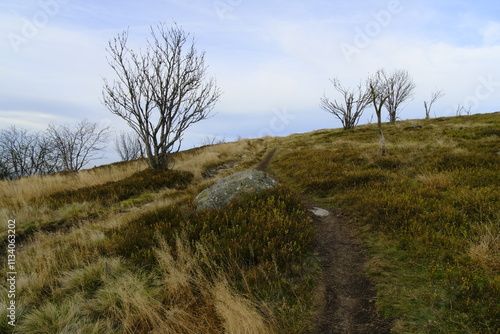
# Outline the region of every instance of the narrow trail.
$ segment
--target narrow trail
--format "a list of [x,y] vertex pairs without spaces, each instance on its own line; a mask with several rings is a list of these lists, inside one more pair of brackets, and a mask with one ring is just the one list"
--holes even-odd
[[317,251],[322,271],[322,276],[318,283],[316,299],[317,305],[317,320],[314,334],[345,333],[358,333],[375,334],[390,333],[390,323],[378,316],[375,306],[375,293],[373,285],[368,279],[364,272],[365,255],[359,239],[356,235],[356,228],[349,220],[333,210],[318,210],[310,203],[309,209],[317,212],[313,217],[317,227],[316,232]]
[[[377,334],[390,333],[390,323],[377,314],[375,306],[376,296],[373,285],[365,275],[364,268],[366,257],[357,234],[356,226],[348,219],[333,209],[327,210],[319,208],[317,203],[306,203],[306,206],[312,214],[316,227],[316,252],[320,262],[322,274],[319,279],[315,295],[316,305],[316,322],[313,334]],[[276,150],[275,148],[267,154],[262,162],[258,165],[257,169],[265,172]]]

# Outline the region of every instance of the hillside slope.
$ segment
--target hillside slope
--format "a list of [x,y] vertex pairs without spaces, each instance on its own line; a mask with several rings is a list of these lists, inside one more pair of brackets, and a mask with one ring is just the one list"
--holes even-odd
[[377,308],[382,315],[393,320],[393,333],[494,333],[500,331],[500,198],[500,113],[399,122],[395,124],[384,124],[388,152],[387,156],[381,156],[375,126],[362,126],[353,131],[321,130],[308,134],[291,136],[279,140],[279,149],[271,166],[272,171],[296,190],[324,206],[338,209],[357,226],[370,257],[365,269],[374,281],[377,289]]
[[[385,125],[388,155],[381,157],[375,125],[361,126],[352,131],[322,130],[280,138],[269,137],[211,146],[179,153],[173,171],[154,173],[147,171],[144,161],[115,164],[77,173],[0,182],[1,221],[0,234],[5,245],[1,260],[3,267],[0,277],[4,283],[8,277],[8,221],[15,221],[15,264],[16,277],[15,296],[10,297],[9,286],[3,284],[0,297],[1,333],[312,333],[315,321],[314,291],[321,272],[314,242],[315,225],[302,202],[315,202],[340,214],[356,236],[361,238],[368,259],[364,269],[375,285],[377,311],[390,321],[396,333],[446,332],[469,333],[492,333],[500,331],[500,270],[499,167],[500,157],[500,113],[409,121]],[[224,209],[194,211],[192,203],[194,196],[222,176],[257,165],[272,150],[275,156],[265,162],[265,168],[281,181],[283,186],[255,195],[249,194]],[[8,307],[14,301],[17,327],[9,326]]]

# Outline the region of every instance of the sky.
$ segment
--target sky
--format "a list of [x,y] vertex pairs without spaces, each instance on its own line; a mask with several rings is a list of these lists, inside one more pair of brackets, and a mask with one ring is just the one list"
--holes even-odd
[[[454,116],[459,105],[470,107],[471,114],[500,111],[500,2],[488,0],[421,1],[405,0],[362,1],[292,0],[119,0],[10,0],[0,2],[0,130],[13,125],[35,131],[44,131],[50,123],[73,124],[85,119],[111,127],[113,134],[130,130],[124,121],[107,110],[101,102],[103,77],[111,81],[116,77],[106,59],[106,48],[109,41],[128,28],[131,48],[138,49],[145,46],[151,27],[162,22],[170,26],[175,23],[195,38],[197,50],[204,51],[208,75],[215,78],[223,94],[213,110],[213,116],[194,125],[185,132],[183,150],[199,146],[211,135],[227,141],[265,136],[281,136],[327,128],[341,128],[340,121],[320,108],[320,98],[326,96],[331,99],[340,98],[329,80],[335,78],[348,87],[354,87],[379,69],[408,71],[416,86],[414,99],[405,104],[399,115],[401,119],[425,118],[423,102],[429,100],[433,91],[442,89],[446,95],[434,104],[431,117]],[[359,123],[374,122],[373,109],[367,109]],[[110,144],[105,162],[120,160]]]

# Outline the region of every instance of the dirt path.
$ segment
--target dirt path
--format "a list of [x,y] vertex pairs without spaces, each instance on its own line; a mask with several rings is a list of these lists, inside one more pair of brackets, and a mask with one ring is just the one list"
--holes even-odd
[[[316,203],[307,203],[307,207],[311,212],[316,225],[316,252],[319,258],[322,271],[322,275],[319,280],[315,298],[317,305],[317,319],[314,334],[342,334],[346,333],[359,334],[375,334],[390,333],[390,323],[377,315],[375,307],[375,292],[373,286],[364,273],[365,255],[358,238],[355,225],[337,211],[320,209]],[[274,149],[268,153],[257,169],[265,172],[276,150]]]
[[[354,226],[349,220],[333,210],[322,210],[319,215],[313,215],[317,228],[316,238],[317,242],[317,250],[322,270],[322,276],[318,284],[316,299],[317,303],[317,321],[314,334],[341,333],[364,333],[369,334],[390,333],[390,323],[378,316],[375,309],[375,294],[373,286],[364,273],[365,256],[359,240],[356,235],[356,230]],[[312,211],[314,206],[310,203],[309,207]]]
[[264,160],[262,160],[256,168],[258,170],[264,172],[266,172],[269,164],[276,150],[277,149],[273,149],[265,156]]

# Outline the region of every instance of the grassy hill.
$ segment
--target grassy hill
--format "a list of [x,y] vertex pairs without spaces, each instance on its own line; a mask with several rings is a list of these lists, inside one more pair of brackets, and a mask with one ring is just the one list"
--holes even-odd
[[[7,278],[7,260],[8,220],[16,221],[16,298],[8,297],[8,286],[4,284],[0,295],[1,333],[309,333],[314,325],[313,293],[320,268],[314,252],[314,224],[301,202],[306,200],[337,208],[358,228],[368,254],[366,272],[376,284],[378,311],[393,323],[395,333],[494,333],[500,331],[500,223],[499,214],[500,113],[482,115],[407,121],[384,125],[388,155],[380,156],[377,130],[374,125],[360,126],[354,130],[323,130],[280,138],[269,137],[216,145],[178,153],[173,171],[149,172],[144,161],[115,164],[73,174],[62,174],[0,182],[0,234],[5,246],[0,261],[5,269],[0,274],[3,283]],[[223,209],[195,211],[192,202],[197,193],[225,175],[257,165],[272,149],[277,149],[268,169],[283,186],[258,194],[249,194]],[[12,299],[16,302],[16,328],[9,325],[7,305]]]

